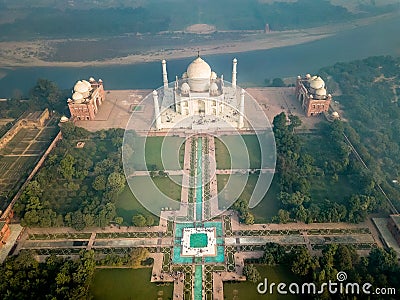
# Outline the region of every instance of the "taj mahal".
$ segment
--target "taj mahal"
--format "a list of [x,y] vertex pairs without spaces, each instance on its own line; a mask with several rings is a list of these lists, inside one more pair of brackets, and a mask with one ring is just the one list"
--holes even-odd
[[173,84],[169,84],[166,61],[162,59],[162,65],[163,87],[158,90],[153,91],[154,110],[155,122],[154,126],[157,130],[175,127],[182,127],[194,129],[199,129],[213,127],[232,127],[240,129],[244,127],[245,91],[237,87],[236,83],[237,79],[237,58],[233,59],[232,76],[232,83],[224,81],[223,76],[218,77],[217,73],[211,69],[208,63],[198,56],[187,68],[180,78],[176,77]]

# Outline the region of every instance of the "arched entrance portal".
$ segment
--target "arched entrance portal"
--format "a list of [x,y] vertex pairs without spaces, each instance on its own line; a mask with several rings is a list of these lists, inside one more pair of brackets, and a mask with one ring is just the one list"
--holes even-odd
[[201,114],[205,114],[205,101],[203,100],[198,100],[198,113]]

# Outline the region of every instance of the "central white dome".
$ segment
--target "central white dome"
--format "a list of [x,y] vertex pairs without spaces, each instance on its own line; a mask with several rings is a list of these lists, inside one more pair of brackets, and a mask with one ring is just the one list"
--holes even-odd
[[211,68],[208,64],[208,63],[204,61],[201,57],[197,57],[188,67],[187,70],[187,74],[188,78],[193,79],[210,79],[211,75]]

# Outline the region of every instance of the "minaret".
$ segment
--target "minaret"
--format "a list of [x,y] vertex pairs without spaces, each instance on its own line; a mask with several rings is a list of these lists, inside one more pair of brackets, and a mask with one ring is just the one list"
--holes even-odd
[[237,60],[235,57],[233,60],[232,80],[232,87],[236,89],[237,73]]
[[167,89],[168,87],[168,78],[166,65],[166,61],[164,58],[162,61],[162,67],[163,79],[164,89]]
[[156,90],[154,90],[153,93],[154,110],[155,118],[155,122],[156,128],[157,130],[161,129],[161,120],[159,108],[158,98],[158,94]]
[[243,128],[244,124],[244,105],[245,91],[243,88],[241,91],[241,96],[239,108],[239,116],[238,127],[239,129]]

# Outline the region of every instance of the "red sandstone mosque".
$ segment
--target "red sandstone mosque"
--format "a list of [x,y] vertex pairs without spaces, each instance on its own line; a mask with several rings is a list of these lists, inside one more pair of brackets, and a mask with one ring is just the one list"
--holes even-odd
[[100,78],[97,82],[92,76],[89,81],[85,80],[79,80],[75,85],[73,91],[72,97],[67,100],[68,105],[72,119],[79,120],[94,120],[99,108],[103,102],[105,98],[105,94],[102,81]]
[[331,94],[327,94],[327,92],[324,80],[318,76],[312,76],[308,74],[304,77],[299,76],[297,77],[295,93],[296,97],[300,102],[303,109],[307,117],[313,116],[317,115],[321,113],[328,112],[330,104],[332,98]]

